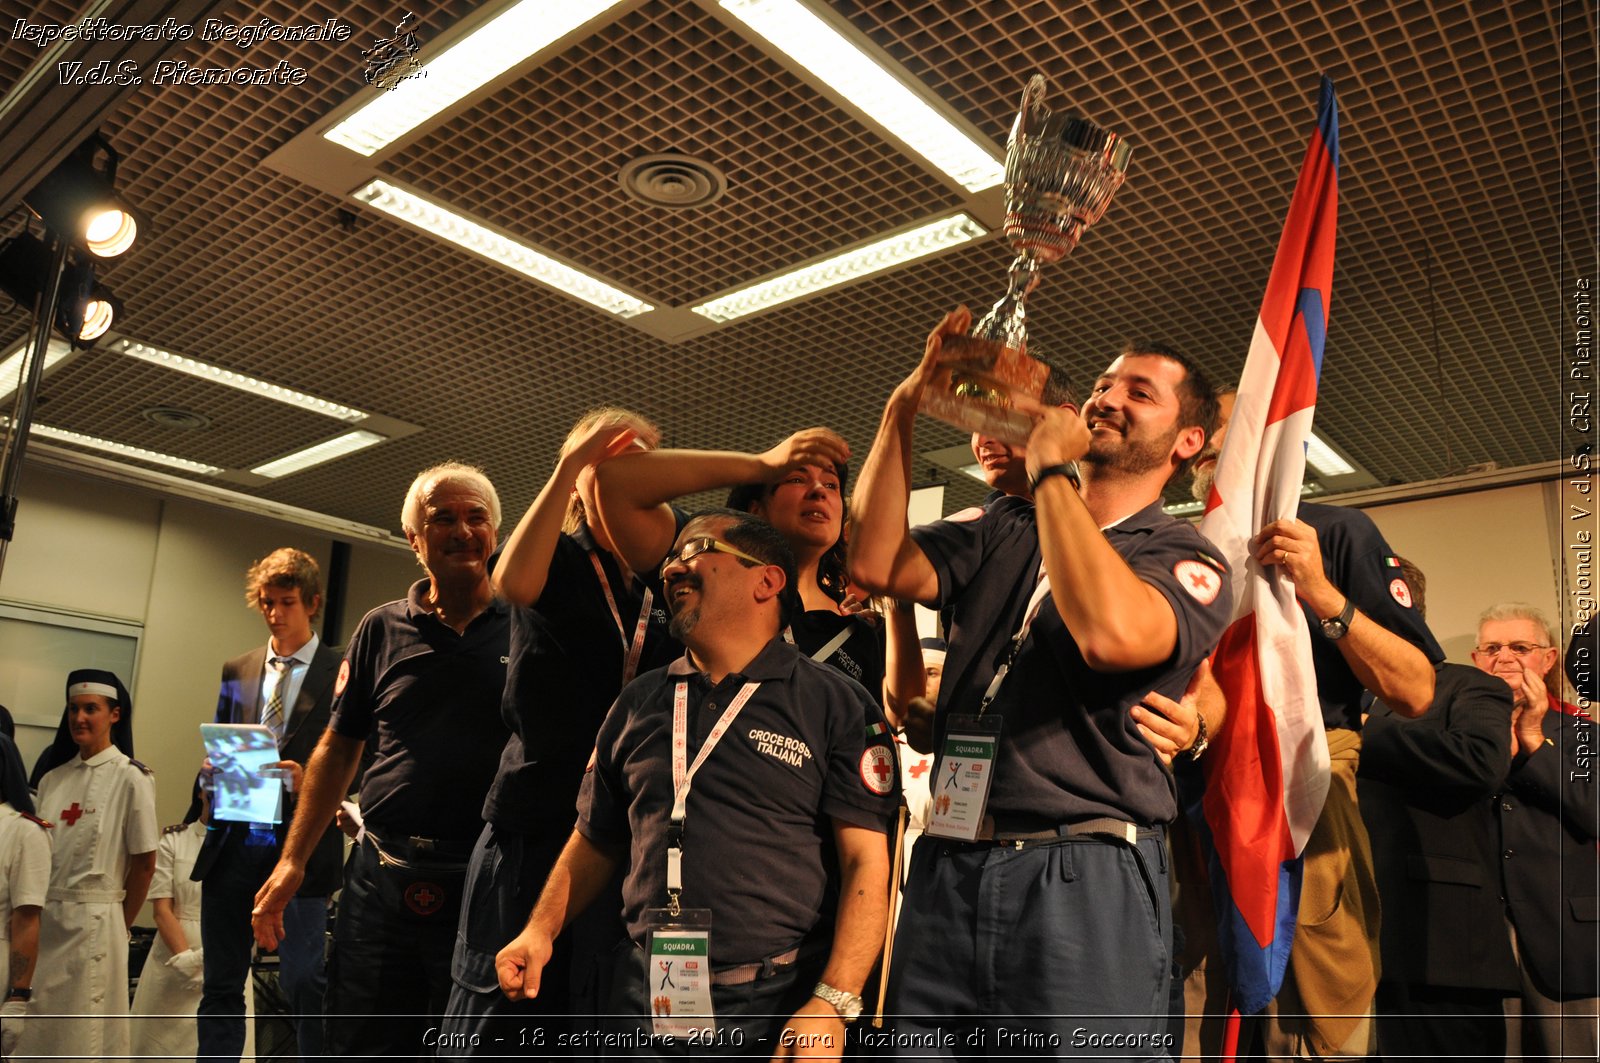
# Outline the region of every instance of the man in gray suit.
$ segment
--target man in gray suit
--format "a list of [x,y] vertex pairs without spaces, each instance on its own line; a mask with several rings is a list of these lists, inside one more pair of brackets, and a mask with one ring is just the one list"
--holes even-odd
[[[243,988],[248,975],[252,944],[251,915],[255,895],[277,861],[304,766],[327,724],[341,651],[323,644],[311,626],[322,606],[320,569],[314,559],[300,550],[281,547],[253,565],[246,575],[246,602],[260,611],[270,631],[269,643],[224,664],[215,722],[265,725],[276,733],[281,759],[276,765],[293,777],[281,824],[212,823],[191,876],[202,884],[203,995],[198,1009],[199,1059],[238,1061],[245,1041]],[[307,867],[306,880],[285,913],[286,936],[279,946],[281,982],[293,1013],[301,1058],[312,1059],[322,1055],[322,1013],[326,978],[324,960],[328,897],[341,883],[342,844],[337,829],[327,829]]]

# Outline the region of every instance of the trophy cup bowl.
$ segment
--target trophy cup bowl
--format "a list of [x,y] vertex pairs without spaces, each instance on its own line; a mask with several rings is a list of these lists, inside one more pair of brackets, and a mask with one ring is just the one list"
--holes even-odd
[[1024,299],[1038,283],[1041,270],[1072,252],[1087,227],[1101,218],[1124,179],[1132,147],[1118,135],[1076,115],[1052,112],[1043,102],[1046,80],[1036,73],[1027,83],[1007,144],[1005,179],[1007,206],[1003,233],[1016,255],[1009,268],[1009,290],[966,337],[945,337],[942,346],[946,359],[922,395],[921,410],[954,425],[1016,445],[1026,444],[1033,419],[1014,405],[1019,394],[1046,405],[1059,404],[1069,392],[1060,373],[1028,354]]

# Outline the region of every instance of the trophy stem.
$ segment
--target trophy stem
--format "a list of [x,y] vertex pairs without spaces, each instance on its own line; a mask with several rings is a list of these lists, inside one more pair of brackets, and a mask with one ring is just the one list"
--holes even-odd
[[1008,291],[972,329],[972,336],[996,342],[1019,353],[1024,353],[1026,348],[1025,297],[1038,285],[1043,267],[1032,255],[1020,254],[1013,261],[1008,270]]

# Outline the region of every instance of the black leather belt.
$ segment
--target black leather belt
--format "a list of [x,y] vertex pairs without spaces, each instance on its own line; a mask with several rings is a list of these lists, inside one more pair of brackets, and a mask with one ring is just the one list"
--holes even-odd
[[997,823],[990,817],[986,817],[974,843],[1008,846],[1020,849],[1035,845],[1059,843],[1072,837],[1092,837],[1121,841],[1134,846],[1140,838],[1161,837],[1161,828],[1141,827],[1131,822],[1108,817],[1100,817],[1033,831],[1009,830],[1004,822]]
[[794,964],[801,954],[798,946],[783,953],[760,962],[713,970],[711,980],[713,985],[742,985],[769,978],[781,973]]

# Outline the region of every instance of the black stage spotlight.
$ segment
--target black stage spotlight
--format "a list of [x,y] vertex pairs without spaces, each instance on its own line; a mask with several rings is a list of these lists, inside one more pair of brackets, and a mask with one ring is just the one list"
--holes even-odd
[[[52,325],[76,347],[87,349],[110,328],[120,304],[105,287],[97,282],[92,269],[87,263],[73,263],[65,269]],[[36,236],[25,233],[0,243],[0,288],[32,313],[47,282],[51,263],[50,251]]]
[[[23,198],[25,204],[55,232],[100,257],[113,257],[125,252],[137,236],[138,224],[132,209],[115,190],[114,183],[118,156],[103,137],[97,135],[84,143]],[[105,155],[104,173],[94,168],[96,148]]]

